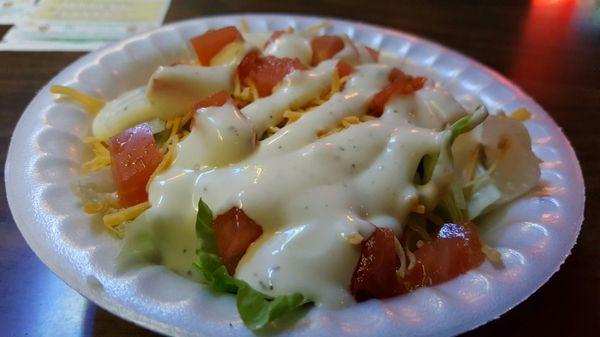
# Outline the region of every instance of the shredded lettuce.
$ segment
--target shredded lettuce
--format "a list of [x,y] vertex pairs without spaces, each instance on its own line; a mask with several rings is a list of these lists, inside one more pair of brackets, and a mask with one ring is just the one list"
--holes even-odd
[[262,293],[254,289],[246,282],[230,276],[217,254],[216,240],[212,210],[200,199],[198,205],[198,210],[196,222],[196,230],[200,243],[198,254],[198,260],[193,265],[202,275],[207,286],[216,292],[237,294],[237,308],[243,322],[250,330],[258,330],[265,327],[274,320],[310,302],[304,295],[297,293],[273,297]]
[[487,110],[484,106],[481,105],[476,108],[474,112],[463,117],[458,120],[449,127],[451,136],[447,144],[449,152],[450,148],[457,137],[461,135],[470,131],[480,124],[486,119],[489,114]]
[[165,129],[161,131],[153,134],[154,138],[157,143],[162,144],[166,142],[169,138],[171,132],[169,129]]
[[[509,201],[531,189],[539,179],[539,171],[538,162],[531,150],[531,145],[529,135],[521,122],[506,117],[503,113],[499,112],[498,116],[490,116],[477,132],[459,140],[459,146],[453,146],[459,162],[454,166],[465,171],[462,189],[464,193],[466,204],[465,213],[468,219],[471,220]],[[456,124],[457,128],[467,123]],[[460,203],[457,198],[457,204],[460,208]],[[472,151],[470,155],[466,156],[469,151]]]
[[502,197],[502,194],[498,188],[494,185],[492,181],[488,178],[486,183],[481,184],[477,189],[473,191],[469,198],[467,209],[467,216],[470,221],[480,215],[483,211]]
[[444,137],[439,154],[435,157],[427,156],[423,157],[423,175],[422,180],[425,184],[420,187],[426,196],[428,191],[435,185],[447,180],[447,192],[438,200],[425,200],[426,206],[431,207],[432,201],[439,212],[444,215],[447,220],[457,223],[463,222],[466,217],[465,213],[468,206],[468,200],[466,200],[462,187],[458,183],[456,177],[447,179],[455,175],[451,147],[457,137],[472,130],[486,119],[488,115],[487,109],[483,106],[479,106],[474,112],[461,118],[454,123],[446,130],[442,136]]

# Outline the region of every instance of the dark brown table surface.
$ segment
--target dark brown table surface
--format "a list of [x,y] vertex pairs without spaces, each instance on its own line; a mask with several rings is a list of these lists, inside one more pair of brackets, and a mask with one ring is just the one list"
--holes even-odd
[[[598,226],[600,214],[600,62],[600,2],[591,0],[475,1],[397,1],[307,0],[287,1],[247,0],[193,1],[173,0],[165,22],[208,15],[238,12],[289,12],[342,17],[395,28],[433,40],[463,53],[500,72],[521,87],[543,106],[563,129],[577,152],[587,187],[587,198],[584,224],[577,244],[559,272],[531,297],[498,319],[467,334],[472,335],[508,336],[512,335],[567,336],[600,335],[600,243]],[[0,203],[0,336],[150,336],[155,334],[110,314],[88,301],[66,285],[46,268],[29,248],[18,231],[7,204],[4,186]],[[39,89],[62,69],[83,54],[70,52],[0,52],[0,156],[5,160],[12,131],[23,110]],[[0,35],[9,27],[0,26]]]

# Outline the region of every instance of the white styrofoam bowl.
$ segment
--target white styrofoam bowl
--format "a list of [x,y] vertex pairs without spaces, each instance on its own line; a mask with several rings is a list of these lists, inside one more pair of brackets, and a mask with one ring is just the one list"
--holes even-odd
[[[238,317],[233,296],[210,294],[203,286],[184,279],[160,266],[151,266],[117,275],[114,261],[121,243],[97,226],[98,220],[82,212],[77,199],[70,190],[70,184],[79,173],[80,162],[89,154],[82,140],[90,131],[91,117],[71,105],[56,101],[48,89],[51,84],[67,85],[107,100],[144,83],[156,67],[191,57],[184,46],[189,38],[211,28],[240,24],[241,17],[247,21],[252,32],[288,28],[303,29],[326,20],[319,17],[253,14],[210,17],[180,22],[138,35],[89,54],[67,67],[37,94],[19,120],[11,141],[5,171],[7,195],[14,218],[27,242],[43,262],[70,286],[108,311],[153,330],[171,335],[209,335],[232,336],[251,335]],[[542,159],[542,180],[538,189],[488,218],[483,238],[502,253],[505,268],[496,269],[487,262],[479,268],[439,286],[421,289],[407,295],[382,301],[372,300],[341,310],[314,308],[296,322],[280,329],[281,333],[289,335],[360,336],[450,335],[466,331],[494,319],[525,299],[543,284],[557,271],[574,245],[582,222],[584,202],[584,185],[578,161],[568,141],[546,112],[522,91],[499,74],[447,48],[405,33],[365,24],[328,18],[332,24],[325,33],[345,33],[353,40],[394,55],[401,59],[403,68],[412,73],[427,76],[445,84],[461,103],[471,107],[481,101],[492,111],[527,107],[534,117],[525,123],[531,135],[535,154]]]

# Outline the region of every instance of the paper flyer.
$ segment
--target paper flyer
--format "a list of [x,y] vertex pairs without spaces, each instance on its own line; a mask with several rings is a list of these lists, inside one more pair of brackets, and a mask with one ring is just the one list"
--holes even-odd
[[161,25],[171,0],[42,0],[31,10],[29,14],[24,16],[9,30],[0,43],[0,50],[28,50],[49,51],[53,50],[74,51],[83,51],[94,50],[107,43],[119,40],[127,36],[152,29]]
[[0,0],[0,25],[10,24],[14,24],[19,21],[23,17],[29,15],[37,1],[33,0]]

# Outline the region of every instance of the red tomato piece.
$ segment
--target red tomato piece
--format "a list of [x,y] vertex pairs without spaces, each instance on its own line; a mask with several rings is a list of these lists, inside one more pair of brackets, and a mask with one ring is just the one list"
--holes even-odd
[[342,78],[351,74],[354,73],[355,70],[353,66],[343,61],[339,61],[337,65],[338,77],[341,78]]
[[405,73],[400,70],[396,68],[393,68],[390,72],[388,76],[388,79],[390,83],[392,83],[398,80],[402,80],[407,78],[408,77]]
[[246,54],[238,66],[238,75],[240,78],[240,80],[243,80],[248,77],[248,76],[252,70],[258,64],[258,60],[259,58],[258,53],[254,52],[253,52]]
[[222,106],[230,99],[230,95],[228,93],[224,91],[220,91],[220,92],[215,93],[201,100],[194,104],[193,109],[194,111],[199,109],[202,108],[214,106],[217,107]]
[[331,58],[340,51],[344,48],[344,41],[339,36],[327,35],[322,36],[317,36],[311,40],[311,45],[313,53],[312,60],[312,64],[316,65],[323,61]]
[[306,68],[297,58],[293,59],[289,58],[280,58],[273,56],[259,57],[257,53],[249,53],[242,60],[238,68],[238,75],[243,82],[247,77],[253,82],[257,89],[260,97],[268,96],[272,93],[272,89],[288,74],[296,70],[305,70]]
[[244,40],[241,34],[235,26],[229,26],[217,30],[211,29],[201,35],[192,38],[190,41],[196,53],[201,64],[205,66],[209,65],[212,58],[222,50],[228,44],[235,41],[242,41]]
[[369,54],[373,57],[375,61],[378,61],[379,57],[379,51],[376,50],[367,46],[365,46],[365,48]]
[[244,210],[234,207],[228,211],[216,217],[215,222],[215,228],[218,252],[223,263],[231,275],[235,274],[235,269],[239,261],[252,243],[261,236],[263,232],[261,227],[245,214]]
[[263,49],[266,49],[271,43],[275,41],[284,34],[287,32],[285,31],[275,31],[265,43]]
[[424,86],[426,79],[423,77],[416,77],[408,76],[398,69],[394,68],[390,73],[389,77],[390,83],[381,91],[374,95],[369,105],[369,114],[379,118],[382,115],[385,105],[394,94],[407,95],[412,93],[420,89]]
[[258,53],[254,52],[249,52],[251,53],[246,54],[239,64],[237,69],[240,80],[242,80],[248,77],[252,70],[255,68],[259,61],[259,57]]
[[149,179],[162,159],[162,155],[158,150],[150,127],[144,123],[128,129],[109,139],[109,147],[111,158],[112,174],[117,186],[117,192],[121,206],[126,207],[132,206],[147,200],[148,196],[146,190],[146,185]]
[[363,242],[361,253],[357,266],[353,274],[351,282],[350,291],[358,302],[373,298],[385,298],[393,296],[400,292],[399,285],[396,274],[396,269],[399,268],[400,262],[395,250],[395,237],[393,232],[389,229],[383,229],[377,228],[369,238]]
[[404,287],[409,291],[421,287],[430,286],[442,283],[454,278],[480,265],[484,261],[485,257],[482,251],[482,245],[476,227],[471,223],[466,223],[461,225],[448,223],[443,225],[436,239],[428,243],[417,249],[414,253],[416,260],[416,265],[408,272],[406,276],[401,282]]

